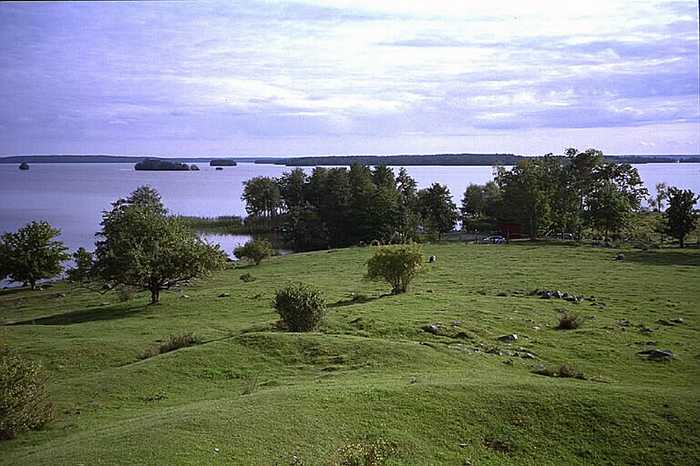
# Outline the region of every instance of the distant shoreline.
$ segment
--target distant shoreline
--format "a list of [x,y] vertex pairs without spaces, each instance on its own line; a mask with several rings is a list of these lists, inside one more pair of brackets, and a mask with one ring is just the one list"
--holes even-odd
[[[0,157],[0,164],[19,164],[23,162],[30,164],[59,163],[137,163],[147,159],[171,162],[209,164],[212,160],[219,161],[225,160],[234,163],[248,163],[278,165],[293,167],[310,166],[348,166],[354,163],[367,165],[406,166],[473,166],[514,165],[520,160],[536,157],[511,154],[478,154],[465,153],[461,154],[390,155],[311,156],[270,158],[252,157],[206,157],[184,158],[141,156],[85,155],[36,155]],[[700,155],[607,155],[606,159],[634,164],[663,163],[700,163]]]

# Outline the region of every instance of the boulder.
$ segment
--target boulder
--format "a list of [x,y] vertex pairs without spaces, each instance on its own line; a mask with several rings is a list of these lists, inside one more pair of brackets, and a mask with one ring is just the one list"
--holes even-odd
[[429,263],[433,263],[437,261],[437,257],[435,255],[431,255],[430,257],[429,255]]
[[650,349],[650,350],[641,351],[636,354],[644,356],[649,360],[656,361],[668,361],[673,359],[673,354],[671,350]]
[[518,340],[518,335],[516,334],[507,334],[509,335],[504,335],[497,337],[497,340],[503,342],[513,342]]

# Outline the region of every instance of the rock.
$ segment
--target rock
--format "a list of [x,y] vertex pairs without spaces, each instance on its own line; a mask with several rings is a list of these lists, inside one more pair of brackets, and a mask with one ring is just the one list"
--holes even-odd
[[99,304],[101,305],[99,306],[106,306],[111,304],[108,302],[103,302]]
[[508,334],[510,335],[505,335],[497,337],[498,342],[499,341],[506,342],[513,342],[518,340],[518,335],[516,334]]
[[214,452],[219,453],[220,451],[220,449],[218,448],[214,448]]
[[437,261],[437,257],[435,255],[431,255],[429,258],[429,263],[435,263]]
[[454,320],[453,322],[452,320],[452,326],[457,326],[461,325],[462,321],[458,320]]
[[435,324],[430,324],[422,327],[422,330],[435,335],[439,335],[440,333],[440,329],[439,325]]
[[519,352],[518,355],[520,358],[527,359],[536,359],[536,355],[533,353],[526,351],[522,352]]
[[624,254],[620,253],[618,253],[615,258],[616,261],[623,261],[625,258]]
[[684,323],[684,319],[679,317],[680,318],[671,319],[670,323],[671,322],[677,324],[682,324]]
[[66,294],[64,293],[57,293],[53,296],[56,298],[65,298],[66,296]]
[[622,327],[627,327],[631,325],[631,323],[629,320],[625,319],[621,319],[616,322],[617,324],[618,325]]
[[672,326],[675,324],[671,321],[669,321],[664,319],[660,319],[655,322],[657,323],[666,326]]
[[220,298],[230,297],[230,293],[225,292],[220,294],[217,296]]
[[649,334],[653,332],[654,330],[650,328],[645,326],[641,326],[639,330],[641,334],[642,333],[645,334]]
[[671,350],[650,349],[650,350],[641,351],[636,354],[646,356],[648,360],[659,361],[667,361],[673,359],[673,354]]
[[513,361],[512,359],[508,359],[503,361],[502,360],[503,364],[508,365],[513,365]]
[[539,326],[534,326],[533,329],[536,330],[541,330],[541,327]]
[[190,296],[186,294],[183,294],[179,297],[185,299],[189,299],[190,297]]
[[412,384],[418,383],[417,382],[417,378],[414,376],[413,376],[409,379],[409,383]]

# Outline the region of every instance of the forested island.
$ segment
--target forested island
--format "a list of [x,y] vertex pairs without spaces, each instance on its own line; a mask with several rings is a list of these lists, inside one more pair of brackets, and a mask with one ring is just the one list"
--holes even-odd
[[236,166],[237,162],[231,159],[214,159],[209,162],[210,167],[211,166],[217,167],[230,166]]
[[142,161],[135,164],[134,169],[144,171],[190,171],[191,167],[185,163],[161,160],[151,159],[147,159]]

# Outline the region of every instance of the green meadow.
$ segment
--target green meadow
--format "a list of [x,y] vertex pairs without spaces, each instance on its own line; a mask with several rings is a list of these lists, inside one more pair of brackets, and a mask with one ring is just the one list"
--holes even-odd
[[[436,255],[436,263],[427,263],[406,294],[393,296],[385,284],[363,280],[372,248],[352,248],[275,257],[258,266],[236,266],[162,295],[160,305],[149,305],[145,293],[122,302],[115,293],[103,294],[61,283],[40,291],[10,289],[0,292],[0,338],[23,355],[41,362],[47,373],[56,419],[44,428],[0,443],[0,464],[15,465],[331,465],[345,446],[381,441],[391,446],[384,465],[700,464],[700,249],[625,250],[623,261],[614,260],[617,250],[572,245],[525,242],[507,245],[444,244],[424,246],[425,255]],[[319,332],[295,334],[279,330],[271,303],[276,289],[291,281],[304,281],[323,289],[329,310]],[[142,359],[142,353],[175,335],[196,334],[201,344]],[[556,329],[562,311],[578,313],[582,326],[569,330]],[[540,298],[533,290],[556,290],[581,297],[580,302]],[[539,375],[533,369],[574,367],[581,378]],[[673,360],[653,361],[637,353],[655,348],[673,351]],[[513,334],[519,338],[512,342],[499,342],[498,337]],[[241,281],[243,273],[251,273],[254,281]]]

